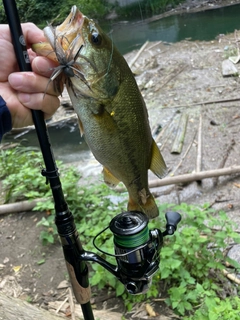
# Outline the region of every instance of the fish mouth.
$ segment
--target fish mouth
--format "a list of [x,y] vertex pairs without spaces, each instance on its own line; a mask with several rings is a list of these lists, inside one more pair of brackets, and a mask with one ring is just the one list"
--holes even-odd
[[[70,13],[61,25],[60,25],[55,28],[51,25],[49,25],[43,29],[46,38],[49,42],[39,43],[32,46],[33,50],[38,54],[46,57],[59,63],[58,67],[54,68],[50,80],[54,81],[54,85],[58,88],[62,82],[73,89],[74,85],[79,91],[79,95],[88,97],[92,96],[91,85],[85,76],[83,64],[90,66],[96,73],[97,70],[95,64],[82,53],[87,43],[85,42],[83,34],[86,30],[86,26],[84,25],[88,20],[79,10],[76,6],[73,6]],[[84,90],[81,90],[81,85],[84,85]],[[76,60],[80,57],[81,62]],[[68,81],[70,77],[72,81]],[[79,79],[81,83],[79,86]]]
[[42,56],[46,56],[52,60],[57,61],[61,64],[66,64],[76,56],[79,50],[84,44],[84,40],[82,36],[81,32],[85,17],[79,10],[75,5],[71,8],[71,12],[63,22],[63,23],[55,28],[51,25],[49,25],[43,29],[46,38],[48,42],[39,43],[32,46],[33,51]]
[[[81,34],[81,30],[83,25],[85,16],[78,10],[76,6],[73,6],[70,13],[63,23],[54,29],[51,25],[44,28],[44,33],[51,46],[55,52],[58,48],[56,46],[56,42],[57,40],[65,53],[74,43],[74,47],[79,49],[84,43],[83,38]],[[71,54],[74,55],[74,53]]]

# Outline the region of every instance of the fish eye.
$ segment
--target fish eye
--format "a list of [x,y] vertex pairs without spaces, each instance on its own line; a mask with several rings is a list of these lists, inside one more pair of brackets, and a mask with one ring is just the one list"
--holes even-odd
[[96,32],[93,32],[91,35],[91,42],[95,45],[100,46],[102,42],[102,38],[100,34]]

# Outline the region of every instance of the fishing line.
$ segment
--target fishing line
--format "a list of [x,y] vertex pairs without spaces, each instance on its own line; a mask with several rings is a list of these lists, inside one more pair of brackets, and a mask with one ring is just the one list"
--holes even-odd
[[108,74],[109,70],[110,70],[110,66],[112,61],[113,53],[114,45],[112,37],[112,32],[111,34],[111,38],[110,36],[111,42],[111,46],[112,44],[111,51],[110,60],[108,66],[106,74]]
[[143,21],[143,15],[140,1],[138,1],[139,8],[141,16],[141,20]]

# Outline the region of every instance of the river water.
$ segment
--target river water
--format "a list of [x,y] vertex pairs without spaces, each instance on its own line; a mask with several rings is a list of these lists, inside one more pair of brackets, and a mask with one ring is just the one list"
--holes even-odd
[[[227,7],[201,12],[188,14],[188,13],[170,16],[154,22],[148,23],[141,22],[139,23],[124,23],[112,25],[109,24],[102,27],[106,31],[112,30],[112,38],[119,50],[124,54],[138,48],[147,41],[156,41],[177,42],[184,39],[189,38],[193,40],[213,40],[217,35],[222,34],[231,33],[236,29],[240,30],[240,4]],[[83,138],[81,138],[77,125],[70,123],[66,125],[61,124],[55,127],[49,128],[49,133],[55,157],[66,162],[83,161],[89,158],[90,152]],[[23,144],[27,146],[39,146],[35,131],[31,130],[23,134],[14,136],[10,134],[5,135],[3,142],[11,141],[15,142],[19,142],[23,141]]]
[[179,15],[174,15],[149,23],[140,22],[136,23],[123,23],[112,25],[110,24],[103,26],[104,30],[112,30],[112,37],[115,44],[123,55],[124,54],[138,48],[148,40],[154,41],[178,42],[187,38],[193,40],[204,40],[208,41],[213,39],[220,34],[232,33],[235,29],[240,30],[240,4],[216,9],[208,10],[195,13],[186,13]]

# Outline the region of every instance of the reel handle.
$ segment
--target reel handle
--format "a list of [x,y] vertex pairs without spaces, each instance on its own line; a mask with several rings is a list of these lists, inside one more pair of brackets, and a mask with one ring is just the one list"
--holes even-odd
[[177,228],[178,223],[181,221],[181,215],[177,212],[170,211],[165,214],[165,217],[167,222],[166,226],[166,230],[162,233],[163,237],[167,235],[173,235]]

